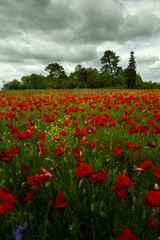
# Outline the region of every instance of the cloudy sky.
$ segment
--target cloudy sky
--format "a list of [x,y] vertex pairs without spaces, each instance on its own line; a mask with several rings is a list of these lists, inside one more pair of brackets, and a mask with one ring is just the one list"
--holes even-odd
[[128,65],[128,60],[130,56],[130,51],[134,51],[136,59],[137,71],[141,76],[144,81],[151,81],[160,82],[160,0],[62,0],[0,0],[0,87],[3,86],[3,81],[10,81],[14,79],[21,80],[21,76],[29,75],[33,73],[47,75],[44,69],[50,63],[59,63],[65,70],[68,74],[74,70],[78,63],[85,67],[94,67],[99,70],[101,67],[100,59],[106,50],[113,50],[120,59],[119,66],[126,68]]

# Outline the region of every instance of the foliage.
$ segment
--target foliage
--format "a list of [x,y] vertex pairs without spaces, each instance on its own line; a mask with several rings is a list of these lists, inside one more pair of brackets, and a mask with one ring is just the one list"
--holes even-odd
[[64,70],[64,68],[57,63],[51,63],[53,64],[49,64],[45,67],[45,71],[48,71],[50,76],[53,77],[58,78],[62,78],[60,79],[65,78],[67,78],[67,76]]
[[114,80],[115,76],[117,76],[121,73],[122,69],[122,68],[118,66],[119,60],[119,56],[115,56],[117,55],[113,52],[114,51],[108,50],[104,52],[104,56],[99,60],[101,60],[101,64],[104,64],[101,69],[103,73],[104,72],[107,72],[111,74],[112,78],[112,85],[114,85]]
[[127,68],[127,77],[126,82],[127,88],[132,89],[134,89],[136,86],[136,64],[135,60],[134,53],[132,50],[130,53],[129,66]]
[[63,89],[86,88],[108,88],[123,89],[127,88],[131,89],[135,88],[136,89],[160,89],[160,85],[156,83],[151,81],[147,82],[143,82],[143,81],[139,73],[136,75],[136,66],[134,57],[134,53],[135,52],[131,51],[131,55],[129,61],[129,66],[124,69],[118,66],[119,58],[113,51],[107,50],[104,55],[101,59],[101,63],[104,64],[100,73],[97,69],[89,67],[89,68],[82,67],[79,63],[75,68],[74,72],[71,72],[69,76],[66,75],[64,68],[57,63],[53,63],[46,66],[45,70],[49,72],[49,75],[45,77],[46,76],[36,74],[32,74],[29,76],[24,76],[21,78],[21,82],[15,79],[12,81],[4,83],[3,90],[11,90],[16,89],[14,90],[27,89]]

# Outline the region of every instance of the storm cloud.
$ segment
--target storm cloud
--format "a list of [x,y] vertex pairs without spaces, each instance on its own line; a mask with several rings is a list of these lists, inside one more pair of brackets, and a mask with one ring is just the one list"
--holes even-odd
[[115,52],[121,59],[120,63],[123,68],[127,67],[130,51],[134,51],[136,56],[137,70],[145,81],[160,81],[158,73],[158,68],[160,64],[160,5],[157,0],[149,0],[146,5],[146,0],[129,1],[123,0],[67,0],[63,1],[53,0],[29,0],[25,1],[19,0],[0,0],[0,62],[1,66],[0,75],[0,86],[2,86],[2,81],[10,81],[15,78],[20,80],[22,76],[32,74],[30,73],[47,74],[44,70],[46,65],[56,62],[63,66],[67,73],[73,71],[76,65],[80,64],[87,67],[95,67],[99,70],[101,68],[100,59],[105,51],[109,49]]

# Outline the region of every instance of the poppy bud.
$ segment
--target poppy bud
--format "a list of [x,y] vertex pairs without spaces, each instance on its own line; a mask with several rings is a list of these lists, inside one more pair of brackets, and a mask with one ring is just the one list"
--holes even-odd
[[91,207],[91,212],[94,213],[94,204],[92,202]]
[[81,178],[81,180],[79,182],[79,188],[81,188],[83,184],[83,178]]
[[104,218],[105,216],[105,214],[103,210],[100,210],[100,216]]
[[80,158],[83,154],[82,151],[80,151]]
[[12,182],[14,182],[12,178],[9,178],[9,183],[12,184],[14,183]]
[[45,186],[46,187],[48,187],[46,188],[50,187],[51,183],[50,181],[46,183]]
[[86,192],[87,193],[85,189],[83,187],[83,192],[86,196]]
[[159,186],[156,182],[154,185],[154,188],[157,192],[159,190]]

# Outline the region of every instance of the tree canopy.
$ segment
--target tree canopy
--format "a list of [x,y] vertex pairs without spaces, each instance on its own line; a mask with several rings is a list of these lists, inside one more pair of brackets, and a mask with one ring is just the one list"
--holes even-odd
[[122,68],[118,66],[118,64],[120,60],[119,61],[119,56],[115,56],[117,55],[113,52],[114,51],[109,50],[105,51],[103,56],[100,60],[102,65],[103,64],[104,64],[101,69],[103,73],[104,72],[109,72],[111,74],[112,78],[112,85],[114,82],[114,78],[120,74],[122,70]]
[[45,71],[48,71],[50,76],[52,77],[61,78],[67,78],[67,76],[64,70],[64,68],[57,63],[50,63],[52,64],[48,64],[45,68]]
[[103,65],[100,72],[96,68],[88,67],[90,68],[83,67],[79,64],[76,66],[74,71],[67,77],[66,72],[65,74],[64,68],[57,63],[52,63],[45,67],[45,71],[49,71],[49,75],[47,76],[40,75],[33,73],[29,76],[23,76],[20,81],[13,79],[13,81],[7,82],[3,84],[3,90],[20,89],[59,89],[88,88],[122,88],[122,89],[126,88],[133,89],[133,88],[140,89],[150,89],[159,88],[160,90],[160,85],[151,81],[147,82],[143,82],[143,81],[139,73],[136,73],[136,64],[133,50],[130,53],[129,64],[127,68],[123,69],[118,66],[119,61],[119,57],[111,50],[104,51],[104,56],[100,60]]

